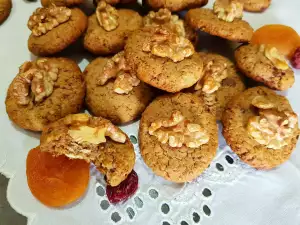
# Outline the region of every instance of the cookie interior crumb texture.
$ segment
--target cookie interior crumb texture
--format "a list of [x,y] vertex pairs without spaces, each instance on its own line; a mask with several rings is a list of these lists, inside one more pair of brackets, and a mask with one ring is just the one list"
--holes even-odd
[[28,105],[22,105],[18,104],[18,99],[16,98],[14,89],[19,75],[16,76],[9,87],[5,103],[6,105],[6,110],[10,119],[19,126],[25,129],[36,131],[41,131],[46,125],[63,117],[69,114],[78,112],[81,110],[84,99],[85,91],[85,84],[80,69],[74,61],[64,58],[45,58],[50,64],[55,64],[58,68],[57,80],[55,82],[52,94],[40,102],[33,102],[31,99]]
[[[147,108],[143,114],[140,122],[139,137],[139,142],[141,154],[145,162],[153,171],[157,175],[174,182],[182,182],[191,181],[202,173],[208,166],[215,155],[218,145],[218,130],[215,117],[206,110],[203,101],[196,96],[191,94],[177,93],[179,94],[172,94],[159,97],[152,102]],[[209,137],[209,142],[197,148],[189,148],[185,146],[178,148],[170,147],[168,143],[164,144],[158,141],[157,137],[153,136],[149,134],[149,126],[155,121],[159,119],[169,119],[173,111],[179,110],[184,117],[189,120],[189,122],[198,124],[205,129]]]
[[296,125],[286,145],[279,149],[274,149],[268,148],[264,145],[257,142],[247,131],[247,126],[250,118],[258,115],[258,111],[252,104],[254,99],[258,97],[268,99],[268,104],[272,104],[274,109],[280,112],[287,112],[294,113],[288,101],[285,97],[278,95],[273,91],[265,87],[255,87],[247,90],[233,99],[228,105],[223,115],[222,121],[223,125],[223,134],[227,143],[236,154],[245,162],[258,169],[271,169],[283,163],[288,160],[294,148],[295,148],[299,133],[298,128],[298,122]]

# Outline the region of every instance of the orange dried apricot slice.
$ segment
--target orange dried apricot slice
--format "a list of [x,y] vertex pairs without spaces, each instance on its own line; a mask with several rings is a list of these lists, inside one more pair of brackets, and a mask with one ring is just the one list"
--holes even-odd
[[41,152],[38,147],[29,152],[26,163],[26,172],[28,185],[33,195],[42,203],[50,207],[59,207],[67,205],[79,199],[86,191],[90,179],[89,164],[82,160],[73,160],[63,156],[54,157],[49,152]]
[[297,32],[292,28],[288,26],[277,24],[272,24],[270,25],[266,25],[262,27],[255,31],[252,38],[251,43],[256,44],[269,44],[275,47],[283,54],[289,58],[291,57],[294,52],[296,48],[300,46],[300,38]]

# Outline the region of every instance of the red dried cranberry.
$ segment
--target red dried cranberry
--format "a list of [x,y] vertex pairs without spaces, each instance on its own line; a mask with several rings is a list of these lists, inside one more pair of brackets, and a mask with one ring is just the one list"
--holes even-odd
[[291,60],[292,66],[297,69],[300,69],[300,47],[298,47],[295,52]]
[[138,176],[134,170],[132,170],[132,171],[124,181],[119,184],[119,185],[114,187],[107,185],[106,189],[106,193],[109,201],[110,201],[110,203],[114,204],[118,203],[122,201],[126,201],[128,199],[137,191],[138,187]]

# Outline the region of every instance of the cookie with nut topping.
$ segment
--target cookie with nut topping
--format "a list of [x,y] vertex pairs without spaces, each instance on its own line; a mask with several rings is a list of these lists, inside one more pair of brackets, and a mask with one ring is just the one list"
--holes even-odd
[[28,40],[28,47],[31,52],[36,55],[41,56],[46,56],[55,54],[60,52],[69,46],[73,43],[85,32],[87,25],[87,17],[80,9],[76,8],[70,9],[66,7],[62,6],[58,7],[56,6],[52,6],[47,8],[38,8],[32,15],[29,19],[28,24],[28,28],[31,30],[31,34]]
[[254,12],[262,12],[266,10],[270,6],[271,2],[271,0],[239,0],[240,2],[244,4],[244,9],[245,11]]
[[127,38],[134,30],[139,29],[142,25],[142,17],[136,12],[132,10],[126,9],[117,9],[103,1],[100,1],[96,9],[96,13],[90,16],[88,20],[88,26],[87,31],[84,38],[84,46],[87,50],[96,55],[105,55],[117,53],[123,49]]
[[221,120],[224,111],[226,106],[231,99],[245,90],[245,85],[242,76],[238,72],[233,63],[228,59],[220,55],[212,53],[204,53],[199,53],[204,60],[204,76],[192,87],[186,91],[193,93],[198,96],[202,98],[209,111],[216,116],[217,120]]
[[12,1],[10,0],[0,0],[0,24],[5,21],[10,14],[12,6]]
[[285,58],[275,47],[268,45],[254,45],[250,44],[239,47],[235,52],[235,57],[237,64],[238,68],[247,76],[256,81],[260,82],[269,87],[276,90],[285,90],[289,89],[293,85],[295,81],[294,72],[289,66]]
[[122,124],[127,123],[138,118],[152,100],[154,96],[152,88],[143,82],[142,82],[136,77],[135,73],[131,72],[124,58],[124,52],[121,52],[110,58],[100,57],[91,62],[86,68],[84,72],[85,80],[87,85],[87,89],[85,101],[88,108],[91,113],[96,116],[100,116],[108,119],[117,124]]
[[298,117],[291,107],[288,100],[283,96],[278,95],[273,91],[265,87],[260,86],[249,89],[234,98],[229,104],[223,115],[223,134],[227,143],[236,154],[245,162],[258,169],[270,169],[278,166],[288,160],[292,152],[296,145],[299,133],[298,124]]
[[47,7],[55,5],[56,6],[65,6],[69,7],[77,5],[84,3],[85,0],[41,0],[41,3],[43,7]]
[[201,9],[203,8],[192,9],[188,11],[185,17],[185,21],[194,29],[198,29],[211,35],[218,36],[222,38],[237,42],[250,42],[253,34],[253,29],[247,21],[242,20],[243,12],[243,4],[242,4],[236,0],[216,0],[213,10],[211,9]]
[[139,144],[141,154],[145,162],[152,170],[155,174],[164,178],[167,180],[180,183],[184,182],[191,181],[197,177],[208,167],[215,155],[218,145],[218,130],[215,117],[207,110],[202,100],[195,95],[187,93],[178,93],[158,97],[149,105],[143,114],[140,122],[139,135]]
[[34,131],[40,131],[47,125],[69,114],[77,113],[81,110],[84,99],[85,91],[85,84],[79,66],[73,61],[66,58],[42,58],[31,62],[26,62],[20,67],[19,72],[10,85],[8,89],[7,96],[5,101],[7,114],[12,121],[20,127],[26,129]]
[[202,77],[203,61],[199,54],[194,54],[195,52],[193,44],[186,38],[177,34],[165,27],[145,27],[133,33],[128,39],[125,48],[125,57],[133,71],[135,71],[139,79],[150,85],[162,90],[173,93],[192,86]]
[[188,8],[192,8],[205,6],[208,2],[208,0],[167,0],[169,1],[163,0],[143,0],[143,4],[147,5],[156,10],[162,8],[166,8],[173,12],[174,11],[180,11]]
[[117,186],[124,180],[133,169],[135,162],[135,154],[133,146],[126,134],[108,120],[100,117],[93,117],[86,114],[72,114],[55,122],[50,124],[43,130],[39,150],[49,152],[54,155],[64,155],[72,159],[82,159],[88,162],[94,163],[98,170],[106,176],[107,183],[112,186]]
[[[105,2],[111,5],[115,5],[120,3],[121,4],[135,3],[137,0],[104,0]],[[98,4],[101,0],[93,0],[94,5],[97,6]]]

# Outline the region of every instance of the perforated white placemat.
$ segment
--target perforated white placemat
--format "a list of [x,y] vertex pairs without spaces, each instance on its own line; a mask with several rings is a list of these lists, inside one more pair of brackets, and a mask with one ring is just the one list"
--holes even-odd
[[[137,156],[135,170],[139,177],[139,190],[130,200],[120,205],[112,205],[108,202],[105,192],[105,183],[102,176],[95,169],[91,167],[91,179],[87,193],[82,199],[72,206],[64,209],[53,209],[45,207],[34,198],[27,187],[25,168],[25,162],[28,151],[39,144],[39,134],[22,130],[11,123],[6,115],[4,102],[7,88],[9,84],[18,71],[18,66],[27,60],[34,58],[27,49],[27,39],[29,35],[29,31],[26,26],[27,20],[39,3],[32,3],[21,0],[15,0],[12,13],[8,20],[0,27],[0,60],[1,64],[0,101],[0,138],[1,142],[0,159],[0,171],[10,178],[7,195],[9,201],[16,210],[29,218],[28,225],[87,225],[110,224],[189,225],[193,224],[214,225],[300,225],[300,149],[295,150],[290,160],[278,168],[270,171],[257,171],[242,163],[238,158],[226,145],[220,134],[220,145],[217,156],[206,171],[197,179],[191,183],[179,184],[168,182],[156,176],[149,170],[140,157],[138,146],[136,143],[138,122],[122,128],[131,138],[134,143]],[[245,14],[245,18],[255,29],[265,24],[273,23],[280,23],[292,26],[300,33],[300,0],[289,0],[285,1],[273,0],[272,7],[262,14]],[[296,82],[293,88],[284,94],[288,97],[295,111],[300,113],[300,105],[298,98],[300,91],[299,71],[296,71]],[[88,63],[87,58],[79,58],[84,53],[76,52],[71,52],[70,57],[75,58],[83,70]],[[216,48],[223,53],[230,53],[226,42]],[[206,7],[211,7],[211,3]]]

